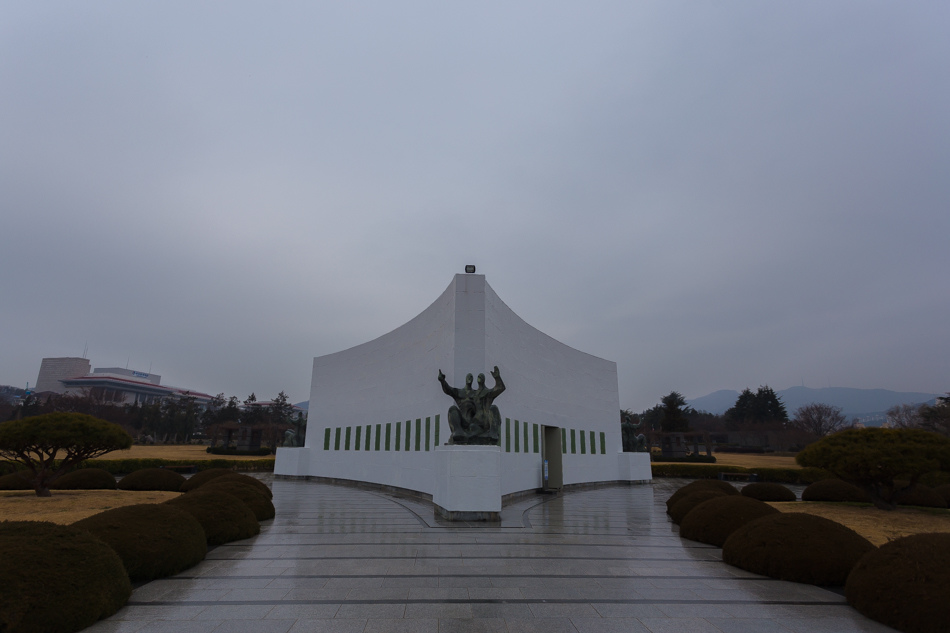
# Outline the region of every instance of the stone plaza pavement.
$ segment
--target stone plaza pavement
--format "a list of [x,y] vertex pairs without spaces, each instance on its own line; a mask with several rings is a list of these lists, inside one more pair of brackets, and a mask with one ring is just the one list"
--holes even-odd
[[175,577],[154,581],[137,588],[126,608],[85,630],[92,633],[209,633],[396,632],[691,633],[880,632],[893,630],[867,619],[849,607],[839,592],[757,576],[722,563],[720,549],[681,539],[665,513],[665,500],[684,480],[658,480],[652,485],[599,487],[565,492],[560,497],[534,496],[504,508],[502,525],[450,524],[434,518],[431,504],[367,489],[296,480],[272,481],[277,518],[263,524],[260,536],[213,549],[205,561]]

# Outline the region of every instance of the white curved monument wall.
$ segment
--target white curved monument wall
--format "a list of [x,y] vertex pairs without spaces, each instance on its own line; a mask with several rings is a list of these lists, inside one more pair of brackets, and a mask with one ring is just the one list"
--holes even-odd
[[434,494],[438,478],[434,447],[444,445],[450,435],[445,415],[453,400],[443,393],[436,379],[440,368],[451,386],[463,386],[466,373],[485,373],[488,386],[494,384],[489,371],[497,364],[507,388],[495,401],[501,412],[501,495],[541,487],[541,425],[561,428],[564,484],[628,479],[649,480],[649,464],[632,474],[617,462],[620,450],[619,401],[616,364],[570,348],[525,323],[495,294],[482,275],[458,275],[435,302],[410,322],[368,343],[314,359],[306,448],[277,450],[276,475],[313,476],[371,482]]

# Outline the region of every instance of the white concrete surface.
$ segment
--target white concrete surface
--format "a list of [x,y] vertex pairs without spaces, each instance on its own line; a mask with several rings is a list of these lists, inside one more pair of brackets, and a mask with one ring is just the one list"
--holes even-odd
[[417,317],[385,335],[358,346],[314,359],[306,447],[298,449],[278,449],[275,474],[349,479],[396,486],[434,495],[445,474],[436,450],[450,438],[446,412],[454,401],[443,393],[436,378],[441,369],[450,385],[463,386],[466,373],[485,373],[488,386],[494,385],[489,371],[497,364],[507,389],[494,401],[501,411],[500,496],[541,487],[541,453],[536,439],[542,425],[562,428],[564,485],[623,480],[636,474],[636,481],[652,479],[614,457],[620,449],[619,398],[616,363],[568,347],[526,323],[495,294],[482,275],[456,275],[446,290]]
[[442,446],[435,449],[436,472],[438,475],[433,496],[433,503],[450,512],[500,512],[502,507],[501,482],[501,448],[496,446]]

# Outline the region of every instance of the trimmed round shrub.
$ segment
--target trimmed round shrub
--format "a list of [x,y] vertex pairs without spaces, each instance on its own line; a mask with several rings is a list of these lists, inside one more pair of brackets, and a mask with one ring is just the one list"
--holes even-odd
[[261,481],[253,477],[239,473],[232,472],[223,476],[214,478],[210,483],[233,482],[241,483],[252,487],[269,499],[272,499],[273,494],[270,488]]
[[914,486],[897,493],[894,498],[897,505],[939,508],[948,508],[947,503],[943,496],[935,491],[934,489],[920,484]]
[[169,491],[178,492],[181,486],[186,480],[182,475],[171,470],[160,468],[145,468],[130,473],[118,481],[117,488],[122,490],[145,491]]
[[826,586],[839,586],[844,584],[850,571],[862,556],[875,549],[874,545],[849,528],[823,517],[801,513],[778,513],[756,519],[736,529],[723,543],[723,561],[729,564],[751,572],[783,580]]
[[119,557],[110,547],[86,531],[46,522],[0,522],[0,631],[7,633],[70,633],[81,630],[118,611],[131,596],[131,584]]
[[201,471],[193,475],[184,482],[180,488],[180,492],[189,492],[218,477],[231,474],[235,474],[235,470],[223,468],[213,468]]
[[727,496],[731,496],[719,490],[711,489],[705,490],[698,490],[679,499],[668,511],[668,513],[675,524],[679,525],[686,516],[698,505],[710,499]]
[[683,519],[680,525],[680,536],[688,539],[721,547],[732,533],[741,526],[761,517],[780,513],[778,510],[761,501],[742,495],[725,495],[720,497],[709,499],[694,507]]
[[927,633],[947,630],[950,625],[950,604],[947,599],[950,594],[950,533],[917,534],[896,539],[865,555],[848,575],[845,591],[848,602],[865,616],[906,633]]
[[813,483],[803,490],[801,497],[803,501],[846,502],[864,502],[868,503],[872,501],[869,495],[863,490],[854,485],[838,479],[828,479]]
[[225,477],[220,477],[202,486],[199,490],[220,491],[237,496],[254,514],[258,521],[272,519],[275,515],[275,508],[271,500],[254,487],[239,480],[231,480]]
[[0,490],[33,490],[34,486],[27,480],[17,473],[12,473],[1,477],[0,478]]
[[950,507],[950,484],[945,484],[934,488],[935,492],[941,495]]
[[757,500],[765,502],[792,502],[797,500],[795,493],[786,487],[776,483],[756,482],[744,486],[740,491],[741,495]]
[[724,481],[703,479],[704,480],[697,480],[683,486],[673,493],[666,503],[668,510],[680,500],[687,495],[700,490],[708,490],[710,489],[717,490],[730,495],[739,494],[739,491],[732,485]]
[[119,555],[130,578],[134,583],[172,575],[191,567],[205,558],[207,549],[205,532],[198,520],[182,509],[166,504],[141,504],[114,508],[71,524],[76,528],[86,530],[107,544]]
[[54,480],[50,487],[51,489],[66,490],[102,490],[111,489],[113,490],[117,488],[116,479],[111,473],[104,469],[96,468],[83,468],[68,473]]
[[253,512],[238,498],[225,492],[210,490],[206,491],[196,490],[165,502],[187,512],[197,519],[205,531],[207,545],[218,545],[251,537],[260,533],[260,525]]

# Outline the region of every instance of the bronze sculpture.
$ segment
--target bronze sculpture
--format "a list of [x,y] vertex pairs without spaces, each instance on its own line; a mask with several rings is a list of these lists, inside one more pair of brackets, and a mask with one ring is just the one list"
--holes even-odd
[[451,433],[448,445],[500,445],[501,412],[493,402],[506,388],[500,376],[499,370],[496,365],[491,373],[496,385],[490,389],[485,385],[485,374],[478,374],[478,389],[472,389],[473,374],[467,374],[465,387],[457,389],[449,386],[444,375],[440,369],[438,379],[444,392],[455,400],[455,404],[448,409],[448,421]]
[[642,421],[634,425],[630,416],[623,414],[621,424],[623,452],[649,452],[645,435],[636,433],[642,426]]

